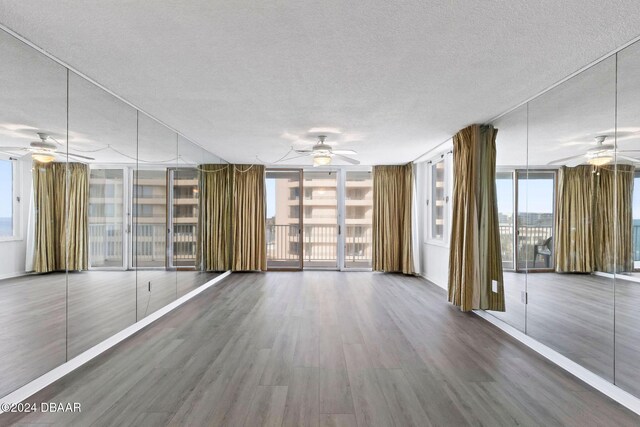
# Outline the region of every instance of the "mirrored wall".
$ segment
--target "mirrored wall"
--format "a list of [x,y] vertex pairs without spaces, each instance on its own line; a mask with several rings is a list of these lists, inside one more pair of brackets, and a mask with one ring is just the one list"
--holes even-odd
[[640,44],[636,43],[587,69],[500,118],[493,123],[498,130],[496,183],[506,303],[506,312],[490,312],[495,316],[632,394],[640,397],[640,247]]
[[10,35],[0,31],[0,138],[0,310],[0,396],[6,395],[214,278],[219,272],[201,271],[197,251],[201,164],[224,163],[221,159]]

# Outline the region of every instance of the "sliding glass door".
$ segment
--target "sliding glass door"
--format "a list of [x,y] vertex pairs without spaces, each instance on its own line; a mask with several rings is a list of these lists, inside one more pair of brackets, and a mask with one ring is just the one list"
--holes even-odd
[[515,270],[515,252],[514,245],[515,235],[514,194],[515,190],[514,171],[496,172],[496,179],[497,199],[501,247],[503,270]]
[[169,227],[168,264],[171,268],[188,269],[194,269],[196,265],[196,246],[198,218],[198,171],[194,168],[169,169],[169,222],[171,226]]
[[505,170],[496,172],[496,183],[503,270],[524,271],[538,269],[554,269],[553,235],[555,208],[555,182],[556,170],[546,170],[528,171],[522,170]]
[[555,181],[556,171],[552,170],[517,171],[518,199],[517,234],[517,257],[519,270],[554,269],[554,255],[553,238],[555,206]]
[[304,189],[303,212],[304,231],[303,236],[304,240],[303,253],[305,267],[329,269],[338,269],[338,237],[339,233],[338,200],[338,173],[334,170],[323,170],[321,171],[304,171]]
[[91,268],[110,269],[124,269],[127,263],[127,252],[129,231],[125,206],[127,187],[125,169],[96,169],[90,171],[88,226],[89,236],[89,260]]
[[359,268],[372,268],[372,225],[373,203],[373,188],[372,175],[370,171],[346,171],[345,178],[345,207],[344,262],[343,266],[348,269]]
[[133,170],[132,210],[134,219],[133,224],[134,235],[133,246],[132,268],[165,268],[167,256],[167,170]]
[[301,245],[302,225],[302,170],[267,170],[266,175],[266,222],[267,268],[271,270],[289,270],[293,269],[298,270],[302,268],[302,249]]

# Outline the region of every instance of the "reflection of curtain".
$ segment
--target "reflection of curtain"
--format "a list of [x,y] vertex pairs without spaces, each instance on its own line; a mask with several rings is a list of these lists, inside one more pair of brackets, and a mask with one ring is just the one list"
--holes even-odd
[[373,166],[373,267],[373,271],[400,272],[407,274],[413,274],[412,237],[412,164],[400,166]]
[[35,212],[36,212],[34,262],[34,272],[47,272],[61,270],[85,270],[88,264],[88,168],[85,164],[73,163],[60,163],[55,162],[47,164],[33,163],[33,181]]
[[68,211],[66,223],[66,229],[68,234],[67,265],[67,270],[86,270],[88,267],[88,230],[89,170],[87,165],[79,163],[68,163]]
[[556,235],[554,244],[555,252],[555,263],[557,272],[579,272],[588,273],[593,271],[595,267],[595,258],[592,214],[594,198],[594,181],[593,167],[588,164],[575,167],[562,167],[559,172],[558,178],[556,227]]
[[[491,126],[472,125],[457,133],[453,139],[454,146],[453,157],[454,182],[453,193],[453,211],[449,265],[449,301],[458,306],[464,311],[481,308],[491,310],[504,311],[504,294],[495,180],[496,157],[495,138],[498,131]],[[497,282],[497,292],[492,291],[493,280]]]
[[231,221],[231,178],[229,165],[215,164],[199,165],[199,181],[199,206],[197,250],[199,261],[199,268],[206,271],[224,271],[229,270],[231,265],[229,256]]
[[598,271],[613,273],[614,272],[633,271],[632,210],[633,184],[635,168],[631,165],[619,165],[600,167],[595,177],[594,229],[595,253],[595,266]]
[[266,228],[265,217],[265,179],[264,175],[265,169],[263,165],[233,165],[233,212],[232,219],[233,255],[232,270],[240,271],[266,270],[266,242],[265,232]]

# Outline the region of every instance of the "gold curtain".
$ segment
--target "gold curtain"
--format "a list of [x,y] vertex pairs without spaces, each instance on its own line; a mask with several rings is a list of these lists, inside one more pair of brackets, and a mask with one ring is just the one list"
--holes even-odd
[[412,203],[412,164],[397,166],[374,166],[373,171],[373,271],[400,272],[406,274],[413,274],[412,235],[411,221]]
[[35,235],[34,272],[45,272],[65,270],[85,270],[88,266],[88,169],[87,165],[79,163],[62,163],[54,162],[46,164],[34,162],[33,167],[33,180],[35,211]]
[[593,166],[587,165],[582,165],[575,167],[563,167],[559,170],[557,195],[556,236],[554,240],[556,272],[574,272],[589,273],[594,271],[596,265],[595,258],[593,223],[592,215],[595,197],[595,186]]
[[231,229],[231,166],[226,164],[204,164],[199,166],[199,204],[198,227],[196,250],[199,260],[199,268],[206,271],[225,271],[230,269],[231,265],[230,249],[231,245],[230,233]]
[[632,229],[633,225],[632,204],[634,176],[635,169],[633,165],[613,165],[599,168],[594,175],[596,189],[595,193],[594,214],[595,265],[596,270],[611,273],[618,272],[633,271],[633,250]]
[[265,211],[265,168],[261,165],[233,165],[233,209],[232,222],[233,254],[232,271],[245,271],[266,270],[266,241],[265,232],[266,228]]
[[[453,138],[453,169],[454,173],[453,200],[448,284],[449,288],[449,301],[464,311],[483,309],[505,311],[504,294],[495,180],[496,156],[495,139],[498,131],[489,125],[471,125],[457,133]],[[492,291],[492,282],[497,281],[497,292]]]

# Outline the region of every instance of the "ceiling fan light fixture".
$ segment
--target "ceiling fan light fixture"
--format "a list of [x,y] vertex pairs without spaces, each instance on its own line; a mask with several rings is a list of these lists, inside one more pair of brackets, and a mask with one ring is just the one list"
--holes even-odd
[[49,163],[55,160],[55,156],[53,154],[45,153],[33,153],[32,156],[33,160],[34,160],[40,163]]
[[314,156],[313,160],[314,166],[325,166],[330,164],[332,159],[330,155],[321,154],[319,155]]
[[612,161],[613,157],[609,155],[605,154],[604,155],[596,156],[592,157],[588,159],[588,163],[595,166],[602,166]]

